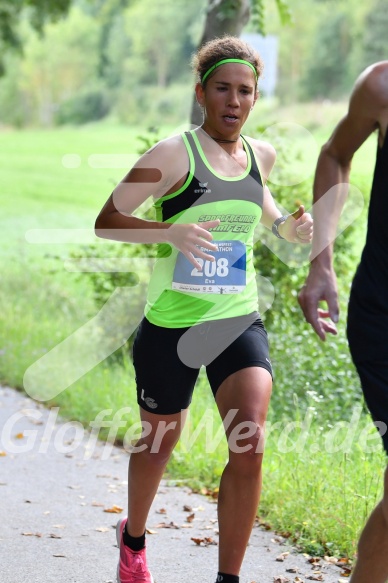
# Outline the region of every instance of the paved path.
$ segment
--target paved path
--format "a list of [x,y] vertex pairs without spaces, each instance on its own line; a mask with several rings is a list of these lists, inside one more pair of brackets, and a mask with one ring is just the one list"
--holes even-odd
[[[119,517],[124,515],[107,512],[115,507],[125,507],[128,454],[124,450],[97,442],[79,426],[77,432],[57,418],[54,410],[50,411],[16,391],[0,387],[0,579],[7,583],[114,583],[118,553],[114,528]],[[217,546],[205,542],[217,542],[216,504],[204,497],[163,482],[159,490],[149,517],[148,558],[156,583],[214,583],[217,563]],[[241,583],[309,582],[315,570],[325,583],[337,583],[341,581],[339,568],[321,560],[321,567],[313,568],[305,556],[296,554],[280,537],[257,526],[253,531],[240,579]],[[275,559],[284,552],[290,552],[282,563]],[[191,537],[204,541],[198,546]],[[298,572],[287,572],[295,566]]]

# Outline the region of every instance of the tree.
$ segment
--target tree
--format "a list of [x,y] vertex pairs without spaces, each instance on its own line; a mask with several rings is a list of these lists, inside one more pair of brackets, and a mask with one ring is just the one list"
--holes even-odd
[[331,11],[326,17],[316,32],[314,44],[312,48],[303,83],[304,87],[304,97],[308,99],[338,98],[348,91],[353,79],[349,78],[349,59],[352,47],[351,26],[351,18],[348,13]]
[[[67,15],[74,0],[0,0],[0,55],[3,55],[6,50],[22,51],[23,45],[21,38],[18,32],[18,26],[22,13],[26,12],[29,21],[33,28],[43,34],[45,24],[49,22],[56,21]],[[107,32],[116,13],[123,10],[131,0],[80,0],[79,4],[85,4],[84,8],[99,20],[101,26],[100,39],[100,69],[102,70],[104,66],[104,55],[103,48]],[[2,56],[0,56],[0,75],[4,73],[4,64]]]
[[[244,27],[250,19],[257,32],[264,34],[265,30],[264,24],[265,6],[265,0],[208,0],[208,5],[203,33],[200,41],[199,46],[212,39],[228,34],[239,37]],[[275,0],[279,14],[283,23],[291,21],[291,15],[288,4],[286,0]],[[199,126],[202,122],[202,113],[194,95],[192,104],[191,123]]]
[[387,59],[387,44],[386,39],[388,23],[388,13],[386,0],[377,0],[366,17],[364,32],[363,47],[363,62],[365,66],[367,66],[375,62]]
[[[68,13],[72,0],[0,0],[0,55],[4,54],[5,50],[10,48],[21,51],[22,43],[17,31],[19,19],[23,10],[28,10],[29,14],[29,19],[34,28],[41,32],[45,22],[58,19]],[[4,66],[3,57],[0,56],[0,74],[4,74]]]

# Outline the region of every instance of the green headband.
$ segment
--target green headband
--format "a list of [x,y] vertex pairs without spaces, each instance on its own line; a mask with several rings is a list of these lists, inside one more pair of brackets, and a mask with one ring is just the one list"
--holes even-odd
[[230,58],[229,59],[225,59],[221,60],[209,68],[206,72],[202,78],[201,83],[204,83],[206,79],[209,75],[211,73],[218,67],[223,64],[228,63],[239,63],[244,64],[250,67],[254,73],[257,82],[258,78],[258,75],[256,70],[254,66],[248,61],[242,59],[238,59]]

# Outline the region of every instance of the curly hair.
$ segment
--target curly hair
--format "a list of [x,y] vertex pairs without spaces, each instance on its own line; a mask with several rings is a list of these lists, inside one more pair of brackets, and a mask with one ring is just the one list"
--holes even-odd
[[[244,41],[237,37],[229,35],[225,36],[213,39],[202,45],[192,57],[192,67],[196,75],[198,81],[202,83],[202,79],[208,70],[219,61],[225,59],[241,59],[250,62],[255,69],[257,74],[258,79],[263,72],[263,63],[258,53],[249,45]],[[212,72],[206,79],[203,85],[206,86],[207,81],[213,74]]]

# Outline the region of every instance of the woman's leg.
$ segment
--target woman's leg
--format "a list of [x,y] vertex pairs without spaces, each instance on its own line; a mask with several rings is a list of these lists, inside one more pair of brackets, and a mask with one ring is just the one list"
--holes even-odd
[[177,414],[161,415],[150,413],[140,407],[140,413],[143,424],[144,437],[140,438],[130,456],[128,476],[128,510],[127,533],[134,537],[139,537],[144,534],[149,511],[165,469],[166,465],[182,431],[187,414],[187,409]]
[[248,367],[228,376],[216,392],[216,402],[223,421],[229,412],[236,411],[232,421],[225,429],[228,440],[229,458],[221,479],[218,504],[219,532],[219,572],[238,576],[258,509],[261,487],[261,470],[263,455],[263,433],[272,387],[272,379],[269,371],[259,367]]

